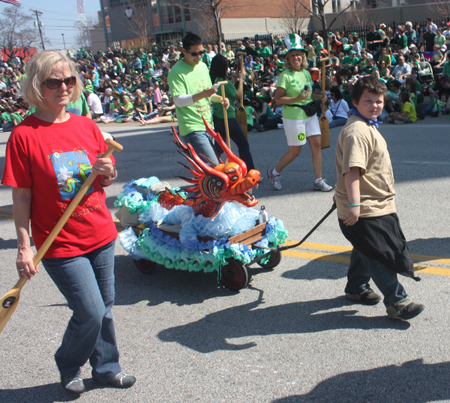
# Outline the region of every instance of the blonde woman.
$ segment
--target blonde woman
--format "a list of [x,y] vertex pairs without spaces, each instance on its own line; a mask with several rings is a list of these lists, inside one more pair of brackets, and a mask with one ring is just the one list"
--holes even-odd
[[63,228],[42,260],[43,266],[67,301],[72,315],[60,346],[55,355],[56,363],[60,372],[62,385],[69,393],[80,394],[86,390],[79,370],[88,360],[92,367],[92,377],[98,382],[120,388],[131,387],[137,379],[121,371],[111,309],[114,302],[114,247],[117,231],[105,202],[106,196],[103,188],[113,183],[117,176],[113,158],[103,158],[106,147],[102,134],[93,121],[67,112],[66,105],[71,101],[80,98],[82,85],[72,62],[65,56],[56,51],[43,51],[34,56],[26,67],[27,78],[23,84],[23,93],[30,104],[39,109],[14,128],[8,142],[2,184],[12,187],[13,207],[17,236],[18,252],[16,267],[19,277],[30,279],[38,273],[38,267],[34,267],[30,236],[30,219],[34,244],[39,249],[91,171],[99,175],[82,201]]
[[276,103],[283,106],[283,123],[289,151],[282,156],[275,168],[268,170],[268,176],[274,189],[281,190],[281,171],[289,164],[299,156],[302,146],[308,142],[312,152],[312,157],[315,179],[312,189],[327,192],[333,190],[322,177],[321,134],[318,117],[312,106],[311,96],[313,83],[308,69],[308,63],[306,57],[306,50],[299,36],[295,34],[289,34],[284,40],[288,50],[285,59],[285,69],[278,78],[275,99]]

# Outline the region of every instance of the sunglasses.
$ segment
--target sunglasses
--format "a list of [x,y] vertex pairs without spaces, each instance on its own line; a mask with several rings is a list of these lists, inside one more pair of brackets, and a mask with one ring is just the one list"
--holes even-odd
[[204,54],[205,52],[205,50],[200,50],[202,51],[194,52],[186,52],[188,53],[192,56],[197,56],[201,55],[200,56]]
[[65,87],[71,88],[75,86],[76,82],[76,78],[75,76],[71,76],[62,80],[60,79],[56,79],[50,78],[43,82],[43,83],[47,88],[52,89],[56,89],[60,88],[63,83],[67,86]]

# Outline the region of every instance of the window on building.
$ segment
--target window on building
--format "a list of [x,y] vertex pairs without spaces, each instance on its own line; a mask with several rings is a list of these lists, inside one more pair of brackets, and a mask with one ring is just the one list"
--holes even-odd
[[185,19],[185,21],[191,21],[190,10],[189,5],[186,5],[184,9]]
[[153,19],[153,26],[159,26],[159,18],[157,4],[157,0],[152,0],[151,3]]

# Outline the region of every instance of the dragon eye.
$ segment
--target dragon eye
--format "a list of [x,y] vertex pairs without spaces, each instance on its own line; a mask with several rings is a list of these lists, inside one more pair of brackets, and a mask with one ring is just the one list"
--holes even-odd
[[219,181],[217,183],[218,187],[219,186],[223,183]]
[[238,180],[239,177],[235,175],[230,178],[231,181],[235,181]]

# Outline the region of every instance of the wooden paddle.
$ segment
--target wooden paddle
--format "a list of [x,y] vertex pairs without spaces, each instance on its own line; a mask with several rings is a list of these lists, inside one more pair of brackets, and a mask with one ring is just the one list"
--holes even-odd
[[[247,119],[247,114],[243,103],[244,95],[243,89],[244,79],[240,80],[238,90],[240,94],[240,105],[236,113],[236,119],[239,125],[247,140],[248,140]],[[241,66],[241,73],[245,75],[244,64],[243,64],[245,52],[238,52],[237,54],[241,56],[240,62]]]
[[[226,81],[220,81],[222,82],[218,82],[215,84],[220,84],[221,88],[222,96],[222,103],[224,116],[224,120],[226,137],[226,142],[229,149],[231,150],[231,145],[230,141],[229,128],[227,113],[227,112],[226,108],[224,104],[225,100],[225,86],[229,83]],[[227,158],[226,163],[228,163],[228,159]]]
[[[321,147],[322,149],[330,147],[329,121],[325,114],[326,106],[326,101],[322,100],[322,113],[319,119],[321,134]],[[326,76],[325,71],[325,63],[329,58],[325,58],[320,60],[322,63],[322,98],[325,94],[325,80]]]
[[[33,262],[35,268],[40,262],[58,234],[66,223],[98,175],[92,171],[91,173],[82,186],[69,205],[66,210],[50,233],[41,247],[34,257]],[[20,298],[20,293],[27,280],[26,278],[21,277],[14,287],[0,299],[0,332],[1,332],[10,318],[17,306]],[[114,150],[121,152],[123,147],[113,140],[107,138],[108,149],[104,155],[104,159],[111,156]]]

